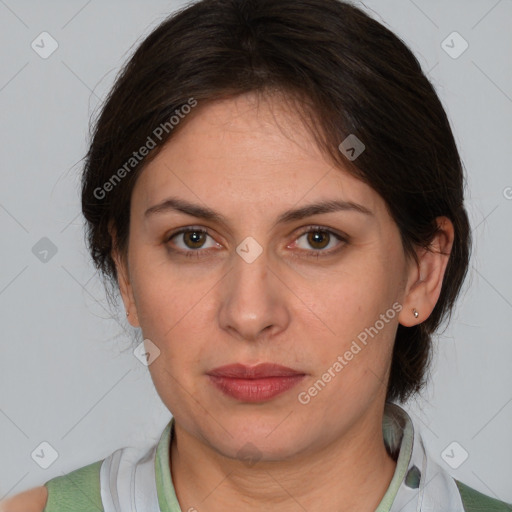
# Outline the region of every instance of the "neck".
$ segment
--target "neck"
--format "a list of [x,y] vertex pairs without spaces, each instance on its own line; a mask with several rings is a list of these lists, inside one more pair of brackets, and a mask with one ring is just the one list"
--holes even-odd
[[342,512],[347,511],[374,512],[386,492],[394,473],[397,464],[387,453],[382,434],[382,414],[370,422],[369,418],[364,418],[340,439],[308,454],[300,454],[283,461],[259,461],[250,467],[242,461],[224,457],[185,431],[176,423],[171,448],[171,470],[175,491],[182,510],[199,510],[203,512],[218,512],[235,509],[251,512],[262,511],[295,512],[299,510],[318,510],[320,506],[323,512]]

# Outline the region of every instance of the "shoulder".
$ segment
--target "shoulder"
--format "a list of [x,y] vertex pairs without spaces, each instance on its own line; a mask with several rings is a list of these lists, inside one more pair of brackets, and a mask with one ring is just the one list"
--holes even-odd
[[71,510],[74,512],[88,512],[92,510],[99,512],[103,512],[103,507],[101,497],[100,471],[103,460],[100,460],[63,475],[53,478],[44,484],[48,491],[48,497],[46,507],[43,512],[62,512]]
[[46,505],[48,493],[46,487],[40,485],[39,487],[33,488],[18,494],[6,500],[0,501],[0,512],[43,512]]
[[97,512],[103,512],[103,506],[101,498],[100,470],[103,459],[93,463],[49,480],[42,486],[26,491],[0,503],[0,512],[89,512],[93,510]]
[[459,490],[465,512],[512,512],[512,505],[486,495],[470,487],[454,478],[456,484]]

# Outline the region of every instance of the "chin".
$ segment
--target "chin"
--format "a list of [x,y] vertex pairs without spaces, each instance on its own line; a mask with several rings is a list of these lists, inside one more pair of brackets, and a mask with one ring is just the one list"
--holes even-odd
[[232,436],[220,434],[222,436],[218,439],[211,439],[210,444],[218,452],[224,456],[232,459],[241,460],[247,460],[249,464],[258,461],[265,461],[269,462],[286,460],[293,457],[297,452],[298,448],[301,444],[299,439],[290,432],[289,428],[284,428],[279,432],[280,427],[276,428],[267,424],[264,428],[256,428],[246,427],[241,431],[237,431],[225,424],[226,429]]

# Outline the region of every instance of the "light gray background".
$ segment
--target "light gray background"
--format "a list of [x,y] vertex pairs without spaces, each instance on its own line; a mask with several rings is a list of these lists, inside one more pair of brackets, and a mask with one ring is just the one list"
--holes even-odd
[[[0,222],[2,233],[0,284],[0,308],[3,332],[0,365],[0,498],[14,494],[105,457],[121,446],[154,444],[171,415],[157,396],[147,370],[126,348],[131,334],[122,309],[118,318],[111,319],[104,293],[84,246],[79,196],[80,161],[86,150],[89,118],[104,97],[133,46],[181,2],[168,1],[55,1],[47,2],[0,0],[0,28],[2,65],[0,70],[1,146]],[[406,405],[416,425],[422,431],[428,450],[452,475],[487,494],[512,503],[512,274],[510,269],[512,201],[511,145],[512,99],[512,51],[512,0],[367,0],[369,12],[399,35],[414,51],[433,82],[448,112],[468,175],[469,192],[468,205],[476,243],[468,285],[450,326],[436,343],[437,358],[431,383],[424,398]],[[48,31],[60,46],[48,59],[42,59],[30,46],[42,31]],[[440,454],[455,440],[470,454],[458,470],[447,466]],[[47,469],[40,468],[30,455],[45,440],[58,452],[58,459]],[[469,43],[469,48],[455,60],[440,45],[455,30]],[[57,252],[43,263],[31,249],[44,236],[56,246]]]

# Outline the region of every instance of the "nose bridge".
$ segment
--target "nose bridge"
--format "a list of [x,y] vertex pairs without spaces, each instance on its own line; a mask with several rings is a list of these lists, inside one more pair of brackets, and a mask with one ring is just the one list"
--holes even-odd
[[237,332],[243,339],[256,339],[263,330],[269,331],[272,326],[274,331],[285,328],[288,318],[282,286],[269,269],[269,252],[252,237],[247,237],[236,248],[236,252],[233,256],[233,266],[222,286],[219,320],[221,328]]

